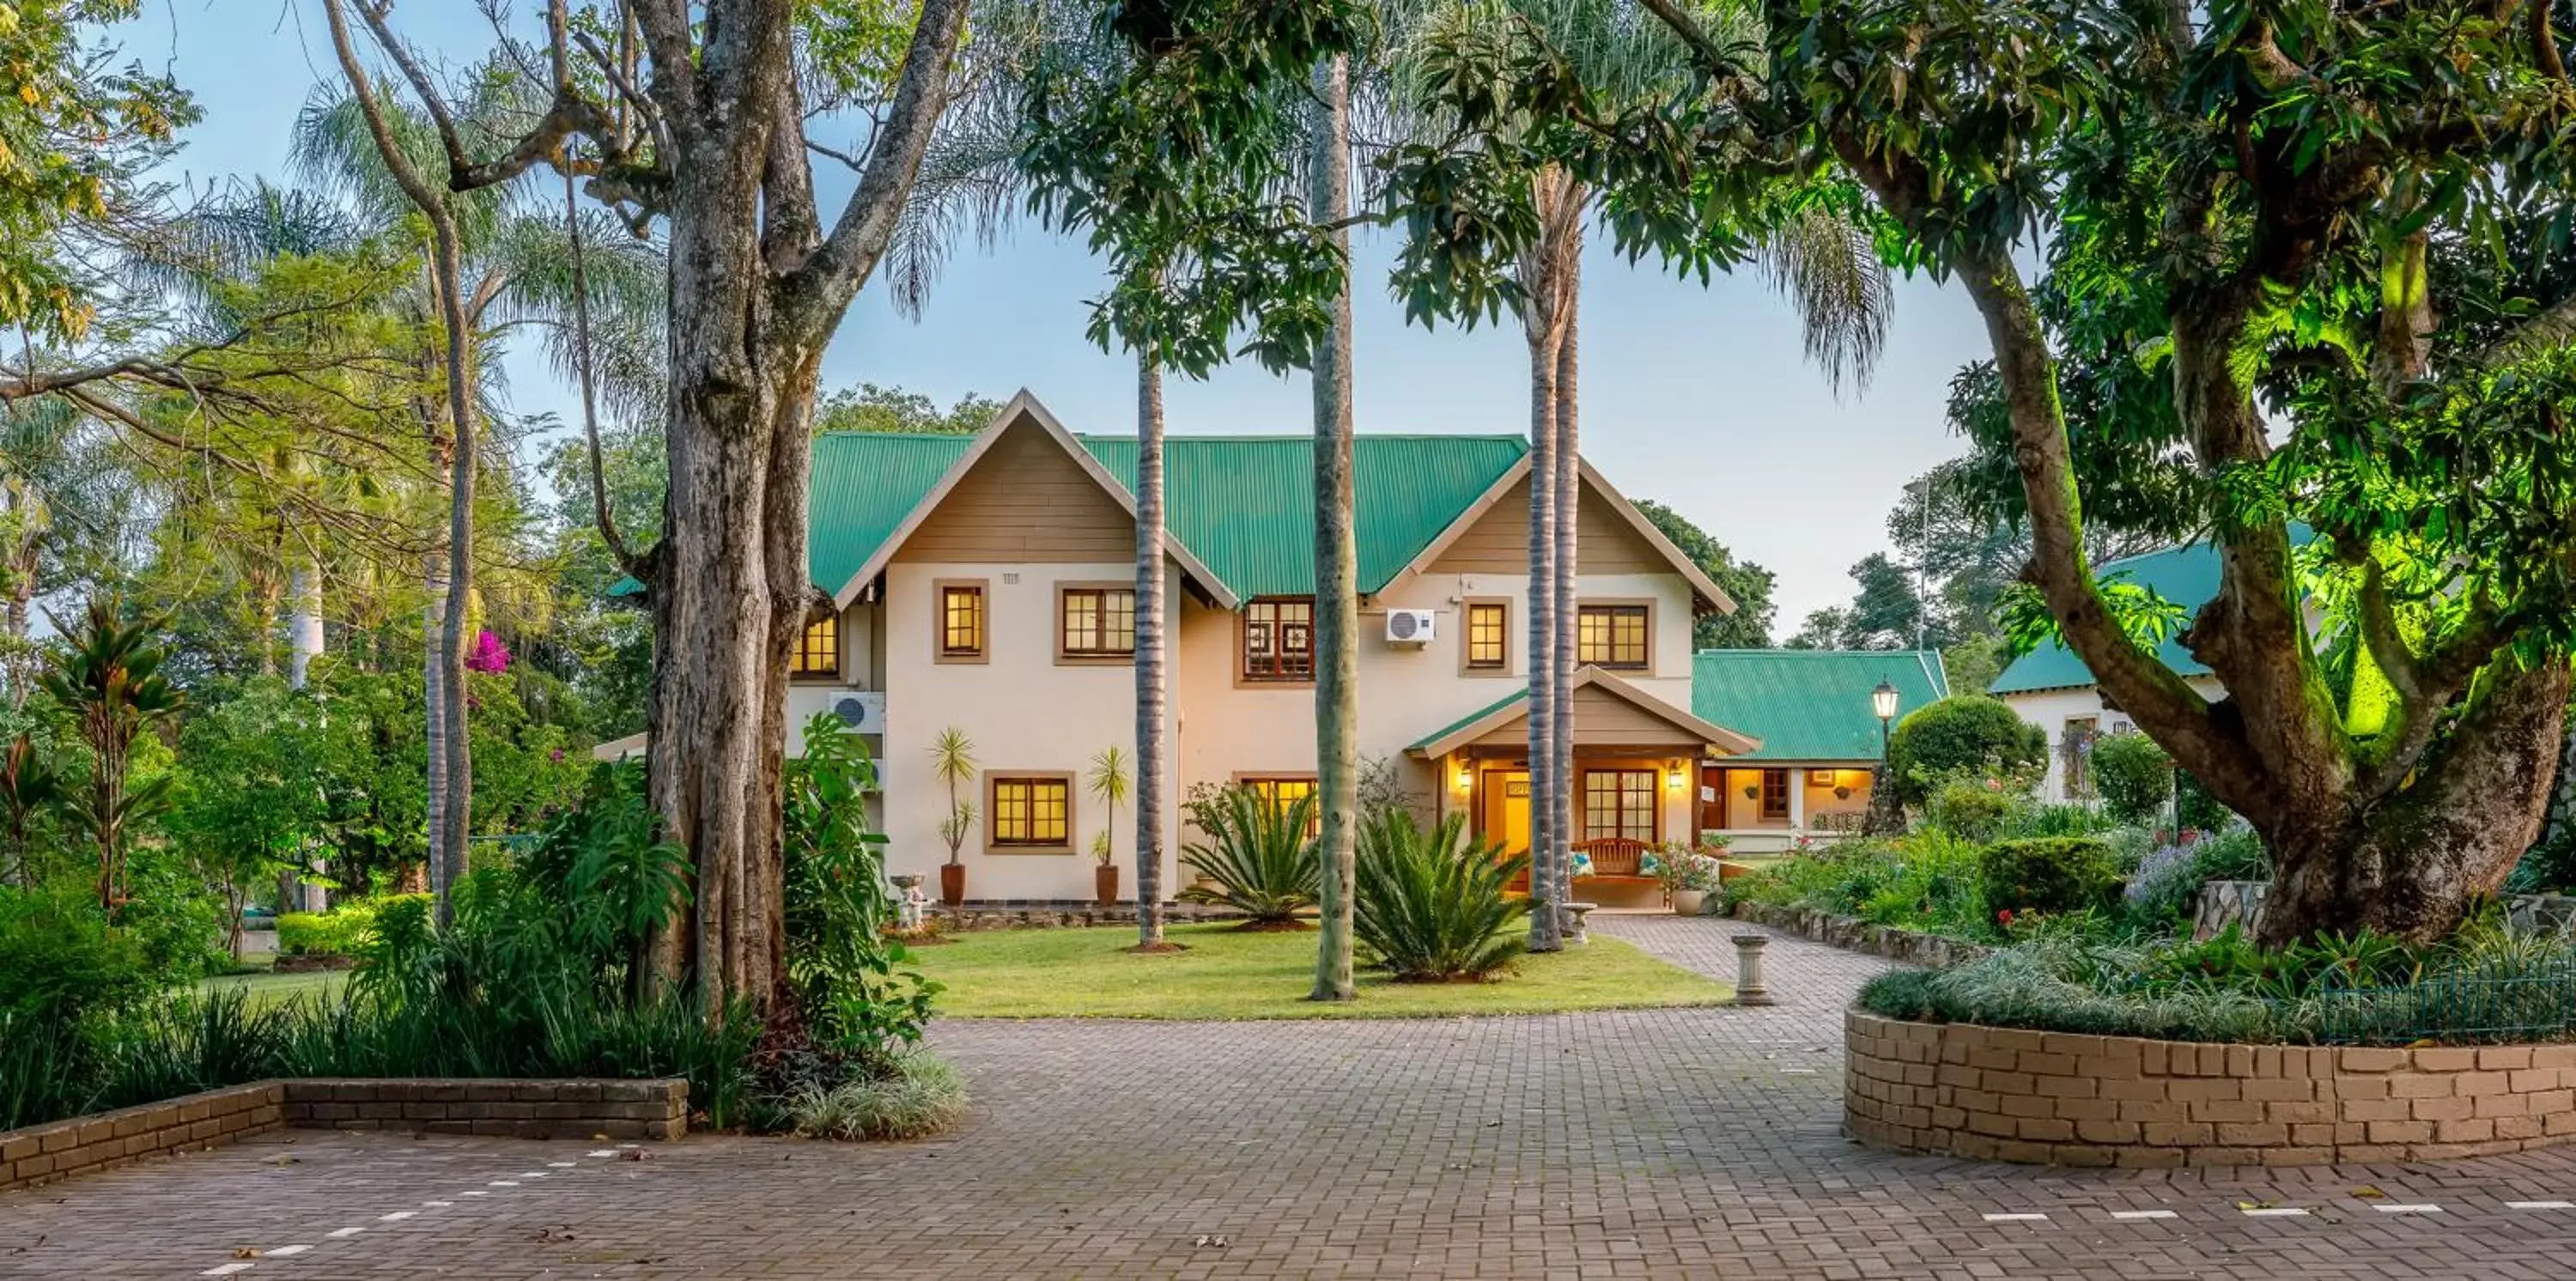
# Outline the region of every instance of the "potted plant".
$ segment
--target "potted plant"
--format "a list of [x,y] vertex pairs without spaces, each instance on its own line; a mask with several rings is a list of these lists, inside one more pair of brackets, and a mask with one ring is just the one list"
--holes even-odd
[[1699,833],[1698,852],[1714,864],[1719,882],[1751,873],[1752,868],[1745,864],[1728,860],[1726,856],[1731,848],[1731,838],[1716,830],[1704,830]]
[[959,907],[965,899],[966,871],[962,863],[962,845],[975,820],[975,806],[960,796],[960,787],[973,783],[977,767],[970,739],[959,728],[951,727],[943,730],[930,749],[936,777],[948,788],[949,811],[938,825],[938,833],[948,849],[948,862],[941,867],[941,901],[946,907]]
[[1119,870],[1114,861],[1114,837],[1119,807],[1128,798],[1131,780],[1126,754],[1115,744],[1105,748],[1092,759],[1086,782],[1089,792],[1104,803],[1108,816],[1106,824],[1094,837],[1091,849],[1095,862],[1095,892],[1098,907],[1114,907],[1119,901]]
[[1655,871],[1657,879],[1677,915],[1698,916],[1705,910],[1707,895],[1718,888],[1718,863],[1716,859],[1675,843],[1664,846],[1658,853]]

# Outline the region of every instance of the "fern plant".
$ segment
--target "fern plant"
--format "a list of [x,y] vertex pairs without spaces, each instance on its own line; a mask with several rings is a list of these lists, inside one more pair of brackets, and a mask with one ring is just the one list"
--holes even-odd
[[1464,814],[1451,813],[1426,831],[1408,810],[1388,807],[1367,815],[1359,834],[1355,904],[1357,937],[1401,982],[1481,981],[1507,965],[1526,947],[1526,932],[1515,924],[1528,912],[1528,900],[1510,897],[1505,888],[1527,865],[1526,854],[1503,857],[1496,844],[1467,836]]
[[1315,905],[1320,892],[1320,865],[1311,831],[1315,800],[1310,794],[1287,804],[1273,803],[1247,788],[1233,787],[1192,806],[1193,821],[1208,839],[1202,843],[1185,844],[1181,863],[1207,882],[1181,891],[1182,899],[1227,906],[1247,913],[1249,927],[1277,927],[1293,924],[1299,911]]

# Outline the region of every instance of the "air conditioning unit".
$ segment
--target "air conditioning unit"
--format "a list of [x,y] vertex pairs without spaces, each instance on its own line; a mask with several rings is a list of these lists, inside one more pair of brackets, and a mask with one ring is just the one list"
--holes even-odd
[[852,730],[864,734],[883,734],[885,727],[886,704],[884,691],[834,690],[827,699],[830,712]]
[[1385,638],[1390,645],[1419,646],[1426,645],[1435,638],[1435,612],[1430,610],[1402,609],[1391,609],[1387,612]]

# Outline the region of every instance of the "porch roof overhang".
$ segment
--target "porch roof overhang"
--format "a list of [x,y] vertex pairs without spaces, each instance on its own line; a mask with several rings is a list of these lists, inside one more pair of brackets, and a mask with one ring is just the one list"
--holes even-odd
[[[1588,690],[1641,712],[1671,736],[1669,746],[1676,750],[1689,749],[1703,756],[1730,756],[1758,750],[1761,741],[1705,720],[1650,695],[1632,684],[1591,665],[1578,669],[1571,687],[1576,695]],[[1407,747],[1406,754],[1419,759],[1437,759],[1470,746],[1517,722],[1526,722],[1528,689],[1524,685],[1499,700],[1421,738]],[[1633,735],[1626,735],[1621,741],[1633,741]]]

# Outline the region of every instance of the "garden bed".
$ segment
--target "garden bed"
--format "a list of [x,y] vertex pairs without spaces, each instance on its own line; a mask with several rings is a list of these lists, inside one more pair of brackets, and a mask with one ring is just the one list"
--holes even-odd
[[296,1079],[263,1081],[0,1133],[0,1193],[173,1152],[208,1148],[285,1128],[356,1129],[547,1138],[677,1139],[686,1132],[688,1082],[675,1078],[643,1080],[369,1079]]
[[2497,1155],[2561,1143],[2576,1135],[2576,1044],[2385,1048],[2381,1047],[2209,1044],[1907,1021],[1853,1009],[1846,1021],[1846,1128],[1851,1137],[1874,1146],[1909,1152],[2037,1164],[2139,1167],[2278,1165],[2431,1160]]

